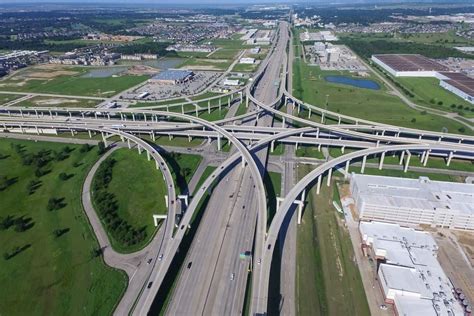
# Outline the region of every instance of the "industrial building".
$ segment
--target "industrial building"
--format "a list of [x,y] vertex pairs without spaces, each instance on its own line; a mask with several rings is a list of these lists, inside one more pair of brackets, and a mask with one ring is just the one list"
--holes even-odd
[[255,58],[245,57],[243,59],[242,57],[239,61],[240,64],[254,64],[255,62]]
[[428,178],[411,179],[357,174],[352,174],[350,188],[361,220],[372,220],[396,223],[404,225],[411,224],[417,225],[422,224],[438,227],[470,231],[474,230],[474,184],[433,181]]
[[189,70],[167,70],[162,72],[161,72],[154,76],[150,79],[150,83],[167,84],[177,84],[182,83],[188,81],[192,79],[194,75],[194,72]]
[[395,77],[432,77],[440,80],[440,86],[474,105],[474,79],[471,78],[459,72],[452,72],[448,67],[421,55],[413,54],[384,54],[382,55],[373,55],[372,60],[390,74]]
[[439,74],[440,84],[442,87],[469,102],[474,105],[474,79],[465,75],[460,73],[443,72]]
[[442,72],[450,72],[449,68],[421,55],[415,54],[384,54],[380,55],[372,55],[372,61],[373,61],[395,77],[437,77],[437,73]]
[[376,260],[378,282],[386,303],[393,304],[396,315],[413,316],[423,315],[444,316],[464,316],[464,308],[455,296],[454,287],[437,260],[437,253],[438,247],[432,236],[428,232],[417,231],[411,228],[400,227],[399,225],[379,222],[367,222],[361,221],[359,227],[362,242],[361,247],[364,254]]

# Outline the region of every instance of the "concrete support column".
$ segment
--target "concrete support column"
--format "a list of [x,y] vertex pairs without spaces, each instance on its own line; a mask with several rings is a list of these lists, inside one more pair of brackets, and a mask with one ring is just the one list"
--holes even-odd
[[317,188],[316,192],[318,196],[320,193],[321,183],[322,179],[322,175],[319,175],[318,178],[317,184]]
[[[49,114],[52,119],[53,117],[52,112],[53,111],[49,110]],[[10,112],[8,112],[9,114],[10,117]]]
[[103,132],[101,132],[103,142],[104,142],[105,147],[107,147],[107,141],[105,136]]
[[363,174],[365,170],[367,155],[364,155],[363,158],[361,170],[362,175]]
[[274,151],[274,142],[276,141],[271,141],[270,148],[271,153],[275,152]]
[[411,156],[411,154],[408,150],[407,153],[407,157],[404,168],[404,172],[406,173],[408,169]]
[[341,116],[338,116],[338,125],[342,124],[341,123]]
[[298,115],[300,113],[301,109],[301,104],[298,104],[297,111]]
[[402,165],[404,159],[405,153],[405,151],[402,151],[401,154],[399,162],[399,165]]
[[20,108],[20,114],[23,119],[24,116],[22,110]]
[[325,114],[323,111],[321,114],[321,123],[324,123],[325,115]]
[[231,98],[228,98],[228,103],[227,101],[228,105],[227,103],[229,109],[231,105]]
[[[123,115],[124,114],[120,113],[119,112],[121,121],[123,121]],[[83,115],[83,117],[84,117],[84,116]]]
[[345,166],[345,173],[344,178],[347,179],[349,171],[350,161],[351,160],[347,160]]
[[198,109],[199,108],[195,107],[195,116],[197,117],[199,113],[198,114]]
[[[39,131],[38,126],[35,126],[36,134],[39,135],[40,134]],[[74,135],[73,134],[73,136],[74,136]]]
[[210,100],[208,100],[208,113],[211,113]]
[[169,140],[172,140],[173,138],[174,137],[170,134],[168,134],[169,138]]
[[192,140],[192,136],[188,135],[188,142],[191,142]]
[[92,138],[92,135],[90,130],[88,130],[89,139],[90,138]]
[[426,166],[429,158],[430,152],[430,151],[429,149],[426,153],[424,163],[423,161],[423,166]]
[[154,142],[156,139],[155,134],[153,131],[149,134],[151,134],[151,138]]
[[138,143],[137,146],[138,152],[141,156],[142,150],[142,149],[140,145]]
[[379,170],[382,170],[383,166],[383,164],[386,152],[382,152],[379,163]]
[[284,117],[282,117],[282,128],[285,128],[286,126],[286,118]]
[[125,139],[123,135],[120,135],[121,140],[123,143]]
[[218,133],[217,140],[217,150],[220,151],[221,149],[221,137]]
[[110,114],[108,112],[107,115],[108,120],[110,120]]
[[247,94],[246,96],[246,108],[250,107],[249,106],[249,99]]
[[342,146],[341,149],[341,153],[344,154],[345,148],[345,146]]
[[321,152],[321,144],[318,144],[318,152]]
[[148,150],[146,151],[147,155],[147,160],[150,161],[151,159],[149,151]]
[[127,144],[129,149],[131,149],[131,146],[130,139],[127,138]]
[[295,201],[298,205],[298,211],[297,224],[299,225],[301,224],[303,208],[304,206],[304,201]]
[[317,127],[316,134],[316,138],[319,138],[320,129],[318,128]]
[[309,108],[308,119],[311,117],[312,112],[311,108]]
[[299,143],[297,141],[295,144],[295,151],[299,150],[298,149],[298,147]]
[[331,183],[332,169],[331,167],[328,171],[327,186],[329,187]]
[[74,136],[74,130],[71,129],[70,132],[71,132],[71,136]]
[[97,112],[94,112],[94,116],[96,120],[97,118]]
[[132,120],[135,121],[135,115],[136,114],[132,113]]
[[447,166],[449,167],[450,164],[453,157],[453,152],[450,152],[447,160]]
[[426,154],[426,151],[423,151],[420,161],[422,163],[424,163],[425,158]]
[[158,171],[159,169],[159,165],[158,161],[155,161],[155,166]]
[[39,111],[35,110],[35,114],[36,118],[39,118],[38,112]]
[[242,164],[242,169],[245,168],[246,164],[245,158],[242,156],[242,161],[241,166]]

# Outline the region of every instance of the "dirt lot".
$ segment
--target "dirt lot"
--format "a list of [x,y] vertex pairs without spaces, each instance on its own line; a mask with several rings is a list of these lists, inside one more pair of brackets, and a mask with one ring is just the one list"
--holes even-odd
[[438,259],[445,272],[456,288],[461,288],[472,305],[474,302],[474,268],[472,265],[472,252],[469,258],[467,254],[462,249],[467,245],[471,247],[470,249],[472,250],[474,238],[474,233],[461,232],[445,230],[440,230],[432,233],[439,247],[438,255]]

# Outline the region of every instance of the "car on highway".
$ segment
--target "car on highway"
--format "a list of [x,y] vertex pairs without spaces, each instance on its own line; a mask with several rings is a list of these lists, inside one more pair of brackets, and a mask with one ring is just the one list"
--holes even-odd
[[261,263],[261,259],[258,259],[257,262],[258,265],[262,264]]
[[235,277],[235,273],[231,273],[230,280],[233,281]]
[[147,264],[151,264],[152,260],[152,258],[151,258],[147,260]]
[[152,286],[153,282],[149,282],[147,287],[149,290]]
[[163,254],[161,254],[158,258],[158,259],[160,262],[163,258]]
[[192,265],[192,262],[189,262],[187,266],[187,269],[190,269]]

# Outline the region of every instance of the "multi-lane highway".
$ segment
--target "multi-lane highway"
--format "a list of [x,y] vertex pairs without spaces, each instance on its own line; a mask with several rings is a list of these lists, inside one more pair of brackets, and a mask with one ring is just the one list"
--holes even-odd
[[[373,122],[328,111],[294,98],[291,94],[291,72],[292,51],[288,23],[281,21],[270,52],[249,84],[243,89],[221,96],[204,99],[210,105],[217,98],[222,106],[233,106],[233,114],[240,101],[248,104],[247,113],[237,116],[230,115],[222,120],[212,123],[184,112],[184,105],[195,101],[177,103],[172,107],[181,107],[184,113],[168,112],[170,106],[155,108],[97,109],[32,107],[0,107],[0,130],[11,133],[40,134],[63,132],[102,132],[105,142],[113,134],[122,138],[122,145],[142,151],[155,161],[165,178],[168,189],[168,219],[151,244],[142,251],[147,256],[135,254],[123,259],[133,265],[129,270],[129,287],[114,313],[118,315],[144,315],[148,312],[185,235],[204,197],[210,196],[198,226],[179,273],[166,310],[169,315],[213,315],[242,314],[246,297],[250,300],[251,314],[265,314],[268,310],[268,293],[271,263],[277,240],[281,237],[282,266],[281,273],[283,302],[281,313],[287,315],[295,314],[294,284],[296,231],[295,216],[290,216],[294,210],[294,201],[299,199],[302,192],[315,183],[319,188],[323,174],[330,176],[333,169],[346,168],[353,163],[365,165],[367,155],[381,155],[381,168],[385,153],[395,151],[405,155],[404,170],[408,169],[411,155],[421,155],[425,165],[430,156],[445,157],[448,165],[453,157],[474,160],[474,137],[410,129]],[[139,138],[147,135],[153,139],[158,135],[182,136],[208,139],[220,149],[224,138],[233,144],[229,154],[222,153],[221,164],[194,194],[180,223],[173,223],[178,203],[171,174],[160,154],[160,149]],[[266,196],[263,178],[268,169],[269,153],[278,143],[288,144],[283,157],[283,201],[275,217],[269,222]],[[321,161],[314,171],[295,184],[294,165],[298,160],[292,152],[300,144],[362,149],[325,162]],[[311,114],[320,116],[320,122],[294,115],[293,108],[304,107]],[[87,209],[90,221],[100,226],[90,204]],[[140,265],[146,256],[154,259],[152,265]],[[326,117],[332,117],[338,124],[326,125]],[[84,200],[87,205],[87,185],[84,186]],[[293,121],[305,127],[291,127]],[[280,110],[282,104],[288,105],[285,112]],[[108,258],[113,258],[114,253],[107,253]],[[121,261],[117,266],[129,264]],[[274,121],[278,117],[283,123]],[[252,281],[249,287],[249,275]]]

